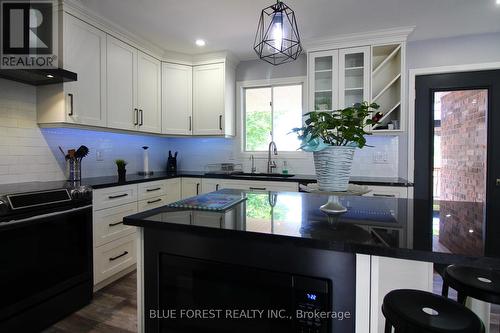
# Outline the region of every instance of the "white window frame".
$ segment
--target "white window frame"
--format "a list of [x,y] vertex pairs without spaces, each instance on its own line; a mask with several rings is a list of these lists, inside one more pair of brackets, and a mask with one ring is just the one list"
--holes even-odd
[[[307,99],[308,93],[307,80],[307,76],[298,76],[296,77],[291,77],[271,79],[262,80],[240,81],[236,82],[237,96],[237,122],[239,130],[236,136],[240,143],[240,154],[244,157],[249,157],[252,155],[257,158],[262,158],[267,157],[267,151],[245,151],[245,123],[244,119],[245,109],[245,89],[248,88],[271,87],[293,85],[302,85],[302,115],[308,112],[307,107],[308,103]],[[280,151],[280,147],[278,147],[278,158],[299,158],[303,159],[308,158],[308,153],[301,151],[289,152],[291,151]]]

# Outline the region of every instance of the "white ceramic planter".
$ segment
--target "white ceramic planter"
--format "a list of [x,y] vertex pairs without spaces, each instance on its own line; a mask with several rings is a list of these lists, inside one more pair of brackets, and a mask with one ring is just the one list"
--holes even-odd
[[336,192],[347,191],[350,178],[355,147],[337,146],[329,146],[322,150],[313,153],[315,166],[319,189],[320,191]]

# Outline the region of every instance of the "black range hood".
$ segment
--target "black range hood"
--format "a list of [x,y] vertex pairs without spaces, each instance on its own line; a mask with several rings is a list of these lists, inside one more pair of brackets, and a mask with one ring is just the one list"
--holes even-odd
[[62,69],[58,68],[54,68],[52,69],[4,69],[0,70],[0,78],[2,78],[19,82],[36,86],[52,84],[66,82],[77,81],[77,73]]

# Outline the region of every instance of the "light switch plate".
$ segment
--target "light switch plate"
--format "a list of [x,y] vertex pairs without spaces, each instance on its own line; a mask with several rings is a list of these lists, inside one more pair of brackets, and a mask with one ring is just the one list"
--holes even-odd
[[385,151],[376,151],[375,153],[374,151],[372,158],[372,162],[375,164],[388,164],[388,153]]
[[104,159],[104,155],[102,150],[97,150],[96,153],[96,161],[103,161]]

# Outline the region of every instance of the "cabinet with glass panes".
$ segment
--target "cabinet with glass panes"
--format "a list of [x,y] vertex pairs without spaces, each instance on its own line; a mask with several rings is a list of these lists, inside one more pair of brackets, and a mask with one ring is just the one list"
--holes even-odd
[[368,129],[374,133],[388,133],[400,131],[403,123],[402,100],[402,86],[404,60],[403,55],[404,43],[399,42],[394,44],[343,48],[327,51],[317,51],[308,53],[309,99],[309,111],[330,111],[351,106],[364,101],[378,103],[380,107],[381,116],[378,124]]

